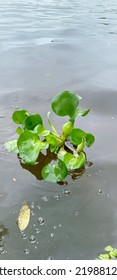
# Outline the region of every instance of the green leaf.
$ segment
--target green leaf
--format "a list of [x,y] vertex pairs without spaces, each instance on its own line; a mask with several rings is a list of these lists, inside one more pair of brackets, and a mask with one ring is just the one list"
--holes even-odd
[[46,142],[43,142],[39,141],[39,144],[40,150],[48,149],[49,145],[49,143],[45,141]]
[[68,172],[67,168],[64,162],[60,160],[57,161],[59,162],[54,165],[51,164],[47,164],[42,170],[42,175],[43,179],[44,179],[51,182],[56,182],[63,181],[66,176],[67,176]]
[[19,127],[16,129],[16,133],[20,135],[21,135],[21,134],[23,131],[21,127]]
[[12,152],[16,153],[20,152],[18,150],[17,144],[17,140],[14,140],[7,142],[4,144],[6,149],[9,151],[7,152]]
[[82,130],[78,128],[74,128],[70,134],[70,140],[72,144],[77,146],[77,145],[81,144],[83,138],[84,139],[85,138],[87,134]]
[[39,155],[39,153],[42,148],[39,141],[38,136],[37,134],[26,130],[19,136],[17,143],[19,151],[19,155],[22,160],[26,163],[32,165],[35,163]]
[[17,124],[23,124],[24,120],[28,117],[26,116],[30,116],[29,115],[28,111],[24,110],[18,110],[14,112],[12,116],[13,121]]
[[68,91],[64,91],[58,94],[52,99],[52,103],[51,106],[53,110],[57,115],[62,116],[67,116],[67,115],[71,117],[74,115],[74,111],[75,111],[80,101],[81,97],[74,93],[72,93]]
[[108,254],[100,254],[99,257],[99,259],[104,260],[109,260],[110,258]]
[[86,146],[89,147],[94,143],[95,139],[94,135],[93,135],[89,133],[87,133],[86,136]]
[[112,250],[113,252],[113,247],[109,245],[105,247],[105,251],[111,252]]
[[113,250],[114,257],[116,257],[117,259],[117,249],[115,247]]
[[43,136],[42,137],[46,136],[50,134],[50,131],[45,129],[45,127],[44,126],[40,124],[41,125],[37,125],[34,129],[34,130],[38,135],[39,137]]
[[62,133],[61,139],[65,140],[69,135],[73,129],[74,126],[72,122],[70,121],[66,123],[65,123],[62,128],[63,135]]
[[29,116],[25,119],[24,124],[24,128],[29,130],[33,130],[37,125],[41,124],[42,126],[43,122],[41,116],[38,114],[33,114]]
[[90,111],[90,109],[82,110],[81,111],[78,107],[76,114],[78,116],[86,116]]
[[57,135],[51,132],[50,133],[50,134],[46,136],[46,139],[47,141],[50,145],[54,153],[54,150],[56,150],[56,148],[61,146],[63,142],[62,141],[58,136],[57,138]]
[[116,258],[115,252],[113,251],[112,251],[108,253],[110,258],[112,258],[110,259]]
[[70,153],[66,153],[64,156],[63,160],[66,165],[69,171],[70,170],[78,169],[84,166],[86,159],[85,155],[82,151],[79,156],[77,158],[75,157]]

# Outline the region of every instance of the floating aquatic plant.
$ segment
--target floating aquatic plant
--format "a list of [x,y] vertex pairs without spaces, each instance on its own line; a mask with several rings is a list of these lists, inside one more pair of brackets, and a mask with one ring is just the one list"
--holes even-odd
[[[38,114],[31,114],[25,110],[17,110],[12,114],[12,119],[18,126],[16,132],[18,135],[18,139],[7,142],[4,144],[9,152],[16,152],[23,163],[31,166],[35,165],[39,157],[41,157],[43,150],[49,151],[53,154],[55,154],[55,160],[48,163],[43,166],[41,173],[42,178],[48,181],[55,182],[60,182],[64,180],[68,173],[81,168],[85,166],[86,159],[86,155],[84,151],[85,147],[90,147],[93,143],[95,141],[95,137],[90,133],[85,132],[79,128],[75,128],[75,121],[76,117],[81,116],[85,116],[89,113],[90,109],[86,110],[80,110],[79,105],[81,98],[80,96],[74,93],[67,91],[63,91],[55,96],[52,100],[51,107],[55,114],[61,117],[65,117],[68,116],[68,121],[62,127],[61,134],[59,134],[54,126],[50,120],[50,112],[47,113],[47,117],[50,129],[46,128],[43,123],[44,123],[42,117]],[[47,155],[48,158],[48,152]]]
[[112,247],[112,246],[109,245],[105,247],[105,251],[107,252],[104,253],[99,255],[98,259],[101,260],[108,260],[117,259],[117,249]]

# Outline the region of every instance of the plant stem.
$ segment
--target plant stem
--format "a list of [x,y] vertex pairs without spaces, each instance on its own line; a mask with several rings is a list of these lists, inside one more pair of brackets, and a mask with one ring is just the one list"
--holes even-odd
[[82,152],[84,148],[84,138],[81,143],[81,144],[78,145],[76,150],[77,150],[78,153]]

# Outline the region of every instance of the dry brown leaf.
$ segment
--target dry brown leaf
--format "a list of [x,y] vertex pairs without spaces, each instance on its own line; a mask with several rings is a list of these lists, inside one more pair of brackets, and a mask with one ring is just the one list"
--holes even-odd
[[27,227],[29,223],[30,219],[30,209],[28,205],[29,204],[24,204],[21,208],[19,212],[17,223],[20,230],[20,231],[24,231]]

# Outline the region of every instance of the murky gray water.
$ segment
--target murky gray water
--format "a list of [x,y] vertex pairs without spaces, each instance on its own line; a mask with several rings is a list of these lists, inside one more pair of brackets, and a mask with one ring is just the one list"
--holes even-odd
[[[0,259],[94,259],[101,253],[106,245],[117,246],[117,161],[116,152],[117,134],[116,130],[117,118],[117,6],[116,0],[90,0],[70,0],[58,1],[47,0],[43,1],[33,0],[0,0],[0,128],[0,254]],[[31,173],[21,167],[16,155],[7,154],[3,146],[4,141],[15,138],[15,127],[11,120],[11,115],[16,108],[25,108],[33,112],[39,112],[44,118],[50,107],[50,99],[57,93],[66,89],[71,90],[80,94],[83,98],[81,104],[83,108],[91,108],[91,113],[85,118],[79,119],[80,127],[92,132],[96,137],[96,141],[93,147],[87,151],[88,160],[93,162],[92,166],[86,169],[85,173],[78,179],[73,181],[68,177],[68,186],[61,186],[37,180]],[[25,201],[29,204],[32,212],[30,224],[23,234],[19,232],[16,222],[20,207]],[[59,130],[62,124],[60,120],[52,114],[54,122]],[[45,221],[41,225],[38,220],[41,216]],[[69,190],[68,195],[65,189]]]

